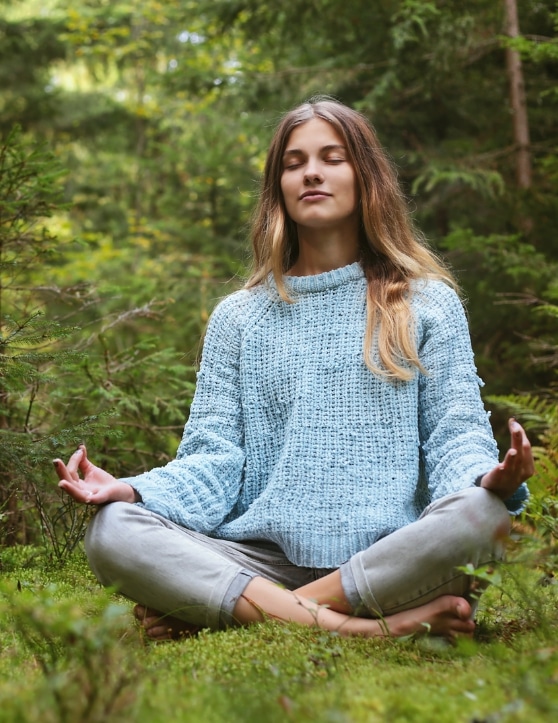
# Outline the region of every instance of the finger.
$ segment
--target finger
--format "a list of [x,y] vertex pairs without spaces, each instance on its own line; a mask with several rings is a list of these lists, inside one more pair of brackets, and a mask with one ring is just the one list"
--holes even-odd
[[517,451],[512,449],[507,452],[504,462],[503,476],[511,482],[513,482],[518,486],[534,474],[534,462],[530,450],[528,455],[520,455]]
[[109,492],[105,489],[99,489],[101,490],[88,491],[85,496],[85,503],[93,505],[101,505],[107,503],[110,499]]
[[74,479],[78,479],[78,470],[82,461],[84,453],[83,448],[79,447],[71,456],[69,460],[67,465],[67,469]]
[[64,463],[61,459],[54,459],[53,464],[56,472],[60,480],[67,480],[70,482],[75,482],[75,480],[70,473]]
[[530,443],[526,437],[524,443],[522,444],[520,456],[521,462],[521,477],[522,481],[525,481],[535,473],[535,467],[532,449]]
[[108,500],[108,496],[106,490],[91,490],[77,484],[73,481],[61,480],[58,486],[69,494],[78,502],[89,505],[100,505],[106,503]]
[[75,480],[61,479],[58,484],[59,488],[69,494],[72,498],[78,502],[82,503],[86,503],[90,497],[91,493],[76,484]]
[[86,446],[83,444],[78,447],[82,452],[82,456],[79,465],[79,469],[82,473],[84,475],[90,467],[94,467],[90,461],[87,455],[87,451]]
[[521,466],[521,458],[518,452],[515,448],[510,448],[507,452],[502,463],[501,468],[503,472],[509,474],[513,474],[517,473]]
[[512,417],[509,421],[509,428],[513,447],[519,450],[523,450],[525,448],[530,448],[530,443],[526,433],[522,426]]
[[533,475],[535,471],[534,462],[531,445],[526,433],[522,426],[513,418],[509,420],[510,422],[510,432],[512,436],[512,447],[518,451],[518,464],[521,468],[521,475],[523,480]]

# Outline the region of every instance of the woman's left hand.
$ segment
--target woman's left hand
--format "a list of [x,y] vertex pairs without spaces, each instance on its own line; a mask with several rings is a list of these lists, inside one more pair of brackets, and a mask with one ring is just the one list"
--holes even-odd
[[512,418],[508,422],[511,436],[511,445],[505,456],[504,460],[488,473],[484,475],[480,486],[491,491],[503,500],[507,499],[512,496],[519,486],[534,473],[534,462],[530,443],[524,430],[518,422]]

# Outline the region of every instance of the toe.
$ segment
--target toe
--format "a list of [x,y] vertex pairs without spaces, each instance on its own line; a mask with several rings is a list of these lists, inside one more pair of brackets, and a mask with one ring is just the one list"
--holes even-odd
[[455,608],[457,616],[459,619],[465,622],[469,622],[471,620],[472,610],[471,605],[463,598],[459,598]]
[[160,641],[173,639],[173,632],[171,628],[165,625],[153,625],[155,626],[146,629],[146,633],[151,639]]
[[146,615],[147,611],[145,607],[139,604],[136,604],[133,609],[133,614],[135,618],[139,621],[143,621]]
[[140,604],[136,604],[133,610],[133,614],[140,623],[146,625],[150,623],[148,621],[156,620],[164,617],[164,614],[154,609],[149,608]]

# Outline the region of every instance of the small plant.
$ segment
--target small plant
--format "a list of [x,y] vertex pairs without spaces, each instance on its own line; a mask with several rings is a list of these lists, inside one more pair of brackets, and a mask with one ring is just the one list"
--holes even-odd
[[73,600],[63,596],[54,584],[38,590],[18,584],[16,588],[2,583],[0,587],[0,612],[5,625],[10,624],[41,672],[40,695],[35,697],[35,703],[41,709],[27,711],[24,720],[56,721],[62,723],[103,723],[107,721],[128,720],[135,703],[133,656],[129,646],[123,645],[123,630],[126,624],[122,617],[128,611],[124,606],[115,604],[108,593],[96,598],[94,607],[84,608]]

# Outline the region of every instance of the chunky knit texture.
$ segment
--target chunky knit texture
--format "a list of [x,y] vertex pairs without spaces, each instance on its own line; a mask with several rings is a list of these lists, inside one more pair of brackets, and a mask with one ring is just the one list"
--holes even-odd
[[[138,490],[146,507],[187,528],[230,540],[271,540],[279,545],[293,564],[332,569],[387,534],[416,520],[429,502],[466,487],[498,463],[497,450],[480,395],[465,315],[457,295],[442,282],[418,282],[412,300],[420,358],[428,374],[417,374],[411,382],[389,382],[371,373],[363,362],[363,339],[366,320],[366,279],[359,263],[309,277],[288,277],[287,283],[296,303],[282,302],[273,283],[233,294],[218,305],[208,326],[194,401],[176,459],[163,467],[126,480]],[[518,508],[527,491],[523,486],[508,505]]]

